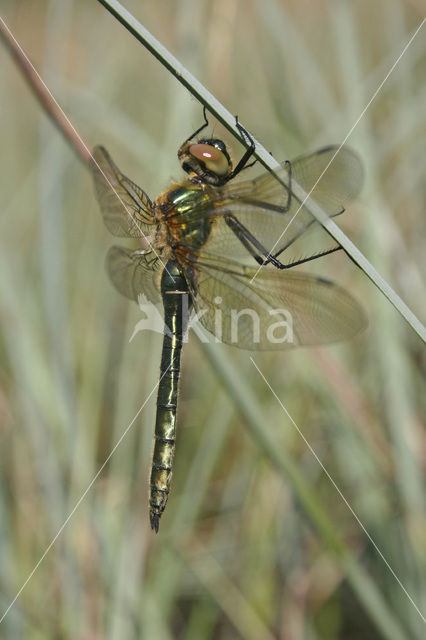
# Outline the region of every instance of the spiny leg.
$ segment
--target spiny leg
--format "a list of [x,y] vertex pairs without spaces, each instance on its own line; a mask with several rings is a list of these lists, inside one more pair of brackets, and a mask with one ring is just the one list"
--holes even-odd
[[272,257],[266,249],[233,214],[225,214],[225,220],[227,224],[242,244],[258,263],[263,265],[271,262],[279,269],[280,262],[276,260],[273,255]]
[[242,244],[258,263],[262,265],[272,264],[276,269],[288,269],[332,253],[342,248],[339,245],[332,248],[304,258],[284,264],[276,258],[282,252],[280,251],[276,254],[270,254],[262,244],[249,231],[236,217],[228,213],[225,217],[225,221]]
[[236,166],[226,178],[225,182],[229,181],[236,177],[241,171],[252,166],[256,161],[256,159],[249,164],[247,164],[250,159],[253,155],[255,151],[255,143],[253,139],[250,135],[238,121],[238,116],[235,116],[236,126],[242,137],[248,142],[249,146],[239,161]]
[[207,127],[209,123],[208,120],[206,113],[206,108],[207,107],[203,106],[203,111],[204,123],[186,139],[184,143],[185,144],[196,137],[199,133]]

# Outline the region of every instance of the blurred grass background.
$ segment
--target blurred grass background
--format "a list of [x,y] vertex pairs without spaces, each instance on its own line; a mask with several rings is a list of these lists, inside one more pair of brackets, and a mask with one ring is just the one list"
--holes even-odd
[[[154,394],[73,517],[0,626],[0,638],[149,639],[349,640],[385,638],[423,639],[424,622],[244,352],[223,345],[208,349],[193,336],[183,354],[177,450],[172,491],[157,537],[149,529],[147,501],[155,406]],[[0,590],[0,618],[93,477],[158,380],[161,337],[144,331],[128,342],[141,312],[114,291],[103,268],[105,252],[114,241],[102,224],[89,175],[38,106],[6,50],[0,46],[0,88],[0,244]],[[343,139],[423,18],[422,1],[236,0],[166,2],[126,0],[126,7],[198,77],[280,161]],[[341,253],[313,263],[310,270],[334,278],[353,292],[369,312],[369,329],[350,343],[321,349],[255,355],[255,361],[424,616],[426,612],[424,478],[425,352],[420,340],[359,270]],[[182,174],[175,155],[180,143],[202,122],[200,105],[95,1],[2,1],[1,14],[89,146],[104,143],[123,172],[154,196]],[[424,322],[425,226],[426,46],[423,28],[348,141],[360,153],[366,168],[366,184],[360,199],[339,224]],[[214,134],[225,138],[238,158],[242,149],[214,122]]]

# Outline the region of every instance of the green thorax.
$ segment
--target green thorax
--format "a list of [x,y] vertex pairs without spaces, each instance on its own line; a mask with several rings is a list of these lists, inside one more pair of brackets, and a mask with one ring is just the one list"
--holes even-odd
[[201,247],[206,241],[210,233],[213,219],[214,205],[208,206],[208,202],[211,196],[211,189],[190,184],[188,184],[171,189],[167,194],[167,218],[169,227],[175,240],[191,245],[193,251]]

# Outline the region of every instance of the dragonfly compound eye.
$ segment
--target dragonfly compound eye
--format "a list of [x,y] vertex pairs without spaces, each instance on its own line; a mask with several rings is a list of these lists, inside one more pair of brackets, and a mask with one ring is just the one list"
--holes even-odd
[[230,167],[229,160],[221,150],[211,145],[203,143],[190,145],[189,150],[190,155],[196,159],[203,162],[204,165],[208,171],[218,176],[226,176]]

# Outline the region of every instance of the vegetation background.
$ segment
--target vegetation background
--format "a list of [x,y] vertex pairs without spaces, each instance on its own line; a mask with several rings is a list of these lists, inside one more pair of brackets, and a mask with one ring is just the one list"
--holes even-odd
[[[317,349],[255,354],[254,360],[291,416],[291,420],[250,361],[248,353],[222,345],[209,349],[193,336],[183,354],[178,437],[172,493],[157,537],[148,526],[147,493],[155,407],[155,392],[0,625],[1,638],[101,640],[144,638],[150,639],[347,640],[423,638],[426,606],[424,478],[425,346],[390,304],[342,252],[312,264],[310,270],[333,278],[351,290],[369,312],[369,328],[350,343]],[[102,268],[105,254],[113,239],[102,224],[89,174],[41,110],[5,48],[0,45],[0,283],[0,618],[5,612],[116,443],[152,391],[158,379],[161,336],[144,331],[128,342],[141,311],[116,293]],[[424,2],[396,0],[286,0],[148,1],[126,0],[126,7],[207,86],[280,161],[343,139],[423,18]],[[175,150],[201,122],[201,107],[99,3],[76,0],[2,0],[1,15],[89,146],[104,143],[124,172],[155,197],[174,178],[181,178]],[[360,200],[339,224],[419,317],[425,320],[425,225],[426,47],[423,27],[347,141],[362,155],[367,181]],[[361,521],[355,518],[295,428],[295,422]],[[236,140],[212,123],[237,156],[242,152]]]

